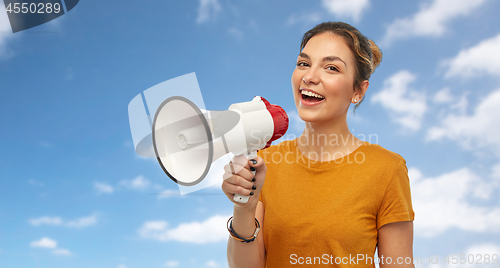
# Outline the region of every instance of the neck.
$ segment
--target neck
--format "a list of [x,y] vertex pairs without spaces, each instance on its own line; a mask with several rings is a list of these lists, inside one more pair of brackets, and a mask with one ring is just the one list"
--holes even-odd
[[305,129],[301,136],[298,139],[298,148],[303,155],[312,160],[319,161],[330,161],[344,156],[352,152],[362,144],[362,141],[353,135],[348,128],[346,117],[341,120],[337,120],[333,122],[324,122],[320,123],[306,122]]

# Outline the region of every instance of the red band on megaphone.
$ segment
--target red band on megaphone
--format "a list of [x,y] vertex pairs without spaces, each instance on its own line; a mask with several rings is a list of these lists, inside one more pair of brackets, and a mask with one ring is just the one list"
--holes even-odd
[[289,123],[289,119],[286,113],[283,108],[277,105],[270,104],[265,98],[261,97],[262,100],[265,104],[267,109],[271,115],[273,119],[274,127],[273,135],[271,139],[269,140],[264,149],[270,146],[272,142],[273,141],[278,139],[283,136],[286,132],[288,128]]

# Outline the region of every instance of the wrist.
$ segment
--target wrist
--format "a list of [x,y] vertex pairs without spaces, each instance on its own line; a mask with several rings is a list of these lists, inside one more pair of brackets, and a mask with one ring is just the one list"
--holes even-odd
[[246,238],[250,237],[254,234],[255,228],[255,217],[256,209],[240,208],[235,206],[233,214],[232,223],[232,228],[234,232],[238,234],[242,237],[246,237]]
[[243,215],[248,214],[253,216],[254,215],[256,210],[257,204],[254,204],[254,202],[249,203],[241,205],[239,204],[234,204],[233,213],[233,215]]

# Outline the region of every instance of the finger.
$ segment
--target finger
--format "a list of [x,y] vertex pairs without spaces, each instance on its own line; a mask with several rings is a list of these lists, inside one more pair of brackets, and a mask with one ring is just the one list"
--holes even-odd
[[252,159],[248,159],[248,162],[249,166],[253,167],[258,170],[267,171],[267,166],[265,164],[264,160],[259,156],[256,157]]
[[232,195],[237,194],[243,195],[244,196],[250,196],[252,191],[250,187],[250,189],[245,188],[241,186],[230,183],[227,181],[225,181],[221,186],[224,193],[231,199]]
[[238,175],[233,175],[229,177],[224,181],[226,182],[230,184],[231,184],[242,187],[249,190],[252,190],[254,184],[250,181]]

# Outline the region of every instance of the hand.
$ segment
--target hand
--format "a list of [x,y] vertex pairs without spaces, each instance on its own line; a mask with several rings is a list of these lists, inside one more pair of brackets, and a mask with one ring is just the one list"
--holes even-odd
[[[231,201],[237,206],[251,208],[255,209],[257,205],[261,190],[266,176],[267,168],[264,161],[260,156],[249,160],[242,155],[233,157],[230,163],[224,166],[225,174],[224,172],[223,179],[222,190]],[[250,196],[248,203],[240,203],[233,200],[234,194],[239,194],[245,196]],[[250,168],[255,168],[256,172],[255,177]]]

